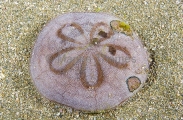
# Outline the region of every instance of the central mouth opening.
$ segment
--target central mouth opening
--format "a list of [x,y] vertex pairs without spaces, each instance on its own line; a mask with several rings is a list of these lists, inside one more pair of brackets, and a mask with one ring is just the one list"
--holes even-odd
[[99,44],[99,42],[98,38],[93,38],[90,43],[90,46],[95,46]]
[[[99,44],[100,40],[99,42],[99,38],[93,38],[89,41],[91,41],[90,44],[95,46]],[[100,38],[107,38],[108,36],[109,35],[105,32],[101,30],[101,31],[98,32],[98,36],[100,36]]]

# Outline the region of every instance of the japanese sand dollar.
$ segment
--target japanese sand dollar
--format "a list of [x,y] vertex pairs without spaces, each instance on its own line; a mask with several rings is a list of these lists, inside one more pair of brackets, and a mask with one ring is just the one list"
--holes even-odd
[[52,20],[43,28],[38,37],[32,52],[30,67],[31,76],[34,83],[39,92],[48,99],[56,102],[79,110],[90,111],[99,111],[113,108],[125,101],[131,96],[133,96],[144,84],[147,78],[147,73],[149,69],[148,52],[144,47],[140,39],[130,26],[120,19],[109,14],[103,13],[84,13],[69,13],[61,15]]

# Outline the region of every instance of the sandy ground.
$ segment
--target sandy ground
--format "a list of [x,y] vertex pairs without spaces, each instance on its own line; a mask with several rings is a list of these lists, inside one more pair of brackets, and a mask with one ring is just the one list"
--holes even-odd
[[[166,120],[173,119],[178,120],[183,119],[183,48],[183,0],[120,0],[116,1],[108,0],[90,0],[86,1],[64,0],[50,2],[49,0],[40,1],[36,0],[26,1],[1,0],[0,3],[0,119],[33,120],[43,119],[48,120],[54,119],[67,120],[133,120],[137,119],[142,120],[146,119],[151,120]],[[40,95],[35,88],[31,80],[29,70],[29,63],[33,47],[38,34],[48,21],[60,14],[66,13],[69,12],[106,12],[119,17],[123,19],[129,23],[135,31],[139,34],[150,53],[154,62],[154,64],[149,74],[148,82],[143,89],[130,99],[123,105],[119,105],[116,109],[107,111],[103,113],[91,114],[86,113],[55,103],[51,102]]]

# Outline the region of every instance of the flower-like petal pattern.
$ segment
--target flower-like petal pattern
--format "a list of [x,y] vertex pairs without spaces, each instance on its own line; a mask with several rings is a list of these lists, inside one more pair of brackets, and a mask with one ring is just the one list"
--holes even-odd
[[89,88],[93,87],[91,88],[95,87],[93,88],[98,87],[101,85],[104,78],[103,73],[101,66],[99,62],[95,56],[93,56],[94,59],[96,64],[98,76],[97,74],[97,80],[96,84],[92,85],[92,86],[87,82],[86,77],[86,72],[85,68],[86,70],[86,65],[87,57],[84,57],[81,69],[80,75],[81,81],[83,86],[87,88]]
[[35,44],[32,54],[30,68],[32,79],[39,92],[47,98],[51,100],[80,110],[91,111],[98,111],[113,108],[127,99],[139,90],[145,82],[147,78],[147,73],[149,68],[148,53],[138,36],[134,33],[132,28],[127,24],[116,17],[105,13],[69,13],[57,17],[48,23],[39,35]]
[[[67,36],[62,33],[62,29],[66,26],[66,24],[62,26],[57,32],[58,37],[59,37],[63,40],[76,43],[81,44],[83,43],[79,42],[78,42],[74,40],[75,39],[68,37],[70,36]],[[84,34],[84,32],[82,28],[77,24],[75,23],[71,23],[70,26],[72,26],[76,28],[80,33],[80,34]]]
[[57,74],[62,74],[66,72],[72,67],[73,67],[75,63],[79,60],[82,54],[76,57],[71,61],[62,69],[55,69],[52,65],[52,61],[53,63],[54,59],[56,59],[59,55],[72,50],[75,50],[77,48],[73,48],[69,47],[71,48],[67,48],[55,53],[55,54],[52,55],[49,60],[50,64],[49,63],[50,70]]
[[[95,33],[100,35],[102,37],[98,39],[98,42],[101,42],[105,40],[110,38],[113,34],[112,28],[111,30],[108,25],[107,24],[103,22],[98,22],[100,23],[96,23],[91,30],[90,35],[90,37],[91,43],[94,37],[94,35]],[[106,28],[109,28],[109,29],[108,33],[106,33],[102,31],[99,29],[98,28],[102,26]],[[99,34],[102,33],[104,34]],[[99,30],[101,31],[98,31]]]
[[[100,86],[101,85],[104,78],[103,76],[103,72],[101,66],[101,65],[97,58],[99,56],[103,58],[106,62],[112,66],[117,68],[120,69],[126,68],[128,65],[128,63],[121,63],[115,60],[100,52],[100,51],[95,54],[92,54],[92,56],[96,64],[95,66],[97,69],[97,80],[95,84],[91,85],[88,82],[86,75],[86,69],[87,65],[86,64],[88,56],[83,56],[83,53],[79,55],[72,60],[66,65],[61,69],[56,69],[52,66],[52,62],[60,55],[76,49],[77,48],[71,47],[68,48],[62,49],[61,51],[57,52],[51,56],[49,62],[50,62],[49,66],[51,71],[52,71],[57,74],[63,74],[67,72],[70,69],[81,59],[83,59],[82,62],[80,73],[80,80],[82,84],[85,88],[95,88]],[[115,48],[113,49],[118,50],[125,53],[127,56],[131,57],[131,56],[128,50],[124,47],[117,45],[110,44],[100,45],[100,43],[110,38],[114,34],[113,32],[107,24],[103,22],[98,22],[100,23],[96,23],[92,28],[90,34],[90,45],[86,47],[83,51],[89,47],[93,46],[98,45],[98,47],[103,47],[103,46]],[[62,29],[67,25],[63,25],[58,31],[57,34],[62,40],[75,43],[80,45],[81,43],[70,37],[63,34],[62,31]],[[76,23],[70,23],[70,27],[73,27],[79,31],[80,35],[83,35],[85,39],[87,37],[85,36],[84,35],[84,30]],[[101,27],[108,28],[109,30],[107,33],[103,30],[97,28]],[[98,31],[98,36],[94,37],[95,34],[96,36]],[[82,49],[82,48],[83,47],[79,48]]]

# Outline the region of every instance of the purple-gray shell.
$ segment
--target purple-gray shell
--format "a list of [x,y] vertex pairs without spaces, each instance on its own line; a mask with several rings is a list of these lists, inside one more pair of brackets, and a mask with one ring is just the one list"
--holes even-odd
[[147,73],[149,69],[148,54],[147,50],[144,47],[139,38],[126,23],[122,22],[119,18],[105,13],[68,13],[57,17],[49,22],[40,33],[35,44],[32,54],[30,68],[32,79],[39,92],[48,99],[71,107],[79,110],[92,111],[98,111],[113,108],[126,100],[140,89],[144,84],[147,78]]

